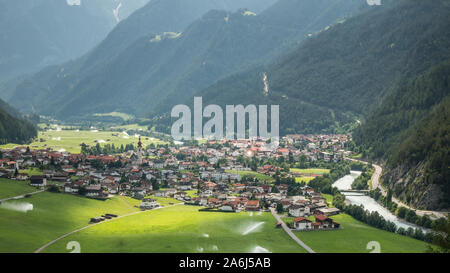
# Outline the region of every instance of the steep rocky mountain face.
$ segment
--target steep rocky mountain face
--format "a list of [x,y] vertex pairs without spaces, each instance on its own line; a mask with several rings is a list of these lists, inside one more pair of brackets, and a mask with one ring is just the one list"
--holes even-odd
[[[116,0],[92,0],[88,1],[54,0],[17,0],[13,1],[3,0],[0,3],[0,81],[5,81],[21,74],[33,72],[45,66],[60,63],[69,59],[78,57],[85,53],[102,40],[117,23],[113,13],[112,6],[116,5]],[[126,8],[120,15],[124,18],[135,9],[145,4],[145,0],[132,0],[122,4]]]
[[[176,20],[166,17],[162,18],[148,15],[157,8],[150,9],[146,8],[159,2],[152,2],[119,24],[97,48],[79,60],[59,66],[50,67],[21,82],[15,89],[15,93],[9,102],[22,110],[36,109],[40,114],[55,115],[59,118],[72,118],[99,112],[118,111],[141,115],[157,112],[153,107],[157,106],[164,110],[217,80],[238,70],[265,61],[304,38],[307,34],[319,31],[336,20],[358,9],[361,5],[361,1],[338,1],[324,0],[312,2],[308,0],[283,0],[260,13],[255,9],[236,10],[238,6],[252,1],[227,2],[235,4],[230,7],[236,12],[213,10],[183,29],[181,22],[189,20],[183,18],[189,14],[200,14],[193,4],[186,6],[186,1],[170,0],[161,3],[174,3],[172,9],[167,9]],[[202,0],[189,1],[205,8]],[[148,24],[141,21],[150,17],[156,22]],[[285,16],[291,16],[289,21],[276,18]],[[205,1],[213,8],[212,3],[220,3],[220,1]]]
[[384,185],[393,190],[393,194],[402,201],[420,209],[448,209],[450,205],[450,172],[448,166],[450,166],[450,60],[430,69],[427,73],[396,89],[385,101],[354,134],[355,142],[364,147],[366,157],[386,160],[386,165],[385,171],[382,177]]

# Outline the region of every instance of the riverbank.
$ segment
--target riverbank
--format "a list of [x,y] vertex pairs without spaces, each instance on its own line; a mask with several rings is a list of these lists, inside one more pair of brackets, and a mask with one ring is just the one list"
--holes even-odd
[[[429,231],[414,224],[406,222],[395,215],[371,197],[366,195],[361,194],[347,193],[342,193],[344,195],[351,205],[363,206],[365,210],[367,210],[370,212],[378,212],[385,220],[393,222],[397,228],[409,229],[410,227],[414,229],[419,228],[424,232]],[[333,183],[333,187],[335,187],[341,190],[347,190],[351,189],[351,183],[362,173],[355,171],[351,171],[351,174],[347,175]]]
[[[402,206],[410,210],[412,210],[419,216],[423,217],[423,216],[427,215],[433,220],[435,220],[439,218],[446,218],[449,212],[443,211],[418,210],[418,209],[413,208],[405,204],[393,196],[392,197],[392,202],[394,202],[398,206]],[[380,180],[382,173],[382,167],[376,164],[372,163],[372,165],[375,169],[375,170],[372,176],[371,181],[372,186],[371,190],[380,189],[381,192],[383,196],[387,196],[387,190],[381,185]],[[369,164],[368,162],[360,160],[349,158],[345,158],[345,160],[348,160],[358,162],[365,164]]]

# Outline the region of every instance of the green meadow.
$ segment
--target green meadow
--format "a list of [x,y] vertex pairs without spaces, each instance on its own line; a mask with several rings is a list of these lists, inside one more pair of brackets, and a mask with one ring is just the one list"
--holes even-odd
[[340,214],[331,217],[337,222],[341,224],[342,228],[338,230],[322,231],[295,231],[294,234],[316,252],[329,253],[368,253],[372,250],[367,248],[367,244],[372,241],[380,242],[381,253],[422,253],[426,251],[428,244],[424,242],[405,236],[375,228],[356,220],[352,217],[346,214]]
[[[105,213],[111,213],[122,215],[139,210],[130,203],[126,197],[115,197],[109,200],[101,201],[67,194],[43,192],[24,199],[8,201],[0,205],[0,252],[32,252],[48,242],[57,238],[62,235],[74,230],[88,225],[90,218],[100,216]],[[32,210],[25,211],[24,208],[30,207],[32,204]],[[2,184],[0,192],[5,189]]]
[[330,172],[330,170],[328,169],[311,168],[307,169],[291,168],[290,167],[290,172],[293,173],[300,173],[307,176],[297,177],[295,177],[295,181],[298,183],[302,182],[309,183],[314,177],[309,175],[318,174],[322,175]]
[[259,180],[259,181],[263,181],[267,183],[273,182],[274,180],[273,178],[267,175],[262,174],[254,171],[240,171],[230,170],[226,170],[227,173],[238,173],[242,176],[240,177],[249,176],[253,176]]
[[133,115],[125,114],[127,113],[115,112],[111,112],[109,113],[99,113],[93,114],[93,116],[106,117],[116,117],[120,118],[125,121],[127,121],[133,119],[134,117]]
[[[134,135],[128,135],[124,133],[117,128],[118,131],[74,130],[57,130],[39,131],[37,140],[26,146],[30,146],[32,149],[51,148],[56,151],[67,151],[71,153],[81,153],[81,148],[80,144],[84,143],[91,146],[95,146],[98,142],[102,146],[106,144],[113,144],[117,147],[121,145],[132,144],[137,145],[138,137]],[[165,144],[165,142],[154,138],[143,136],[141,139],[144,147],[152,143],[157,144]],[[22,146],[24,145],[12,144],[8,144],[4,145],[0,145],[0,148],[12,148],[16,146]]]
[[299,183],[304,182],[307,184],[312,180],[315,178],[313,177],[295,177],[295,182]]
[[9,197],[13,197],[37,191],[36,187],[29,186],[29,181],[19,181],[1,178],[0,179],[0,199],[8,198]]
[[23,170],[19,171],[20,173],[24,173],[29,175],[30,176],[39,175],[43,175],[43,171],[38,168],[30,168]]
[[[306,252],[298,245],[281,229],[275,228],[276,220],[269,212],[247,212],[235,213],[213,212],[201,212],[198,206],[181,205],[179,201],[168,198],[154,197],[161,205],[170,207],[142,212],[90,227],[60,240],[46,248],[43,252],[68,252],[65,247],[69,241],[78,241],[81,246],[81,252],[252,252]],[[96,200],[67,194],[44,192],[23,199],[7,201],[0,205],[0,253],[33,252],[45,244],[65,234],[88,225],[90,218],[100,216],[106,212],[121,215],[137,212],[140,201],[129,197],[117,196],[105,201]],[[317,252],[357,252],[366,253],[371,251],[365,248],[370,241],[380,242],[381,252],[425,252],[427,243],[404,236],[377,229],[360,222],[348,215],[342,214],[331,217],[342,225],[342,229],[330,231],[294,232],[298,237]],[[25,182],[0,179],[0,197],[12,197],[36,190]],[[293,217],[285,217],[285,222],[292,221]],[[325,195],[326,200],[330,202],[332,197]]]
[[304,174],[309,174],[307,175],[314,174],[322,174],[329,173],[330,171],[329,169],[311,168],[307,169],[291,168],[290,169],[291,174],[293,172]]
[[80,243],[82,253],[89,252],[186,252],[189,253],[206,252],[306,252],[281,229],[275,228],[276,221],[270,213],[245,212],[237,213],[209,212],[198,212],[199,206],[176,205],[171,207],[148,211],[91,227],[67,237],[48,247],[44,252],[67,252],[66,246],[69,241],[76,241]]

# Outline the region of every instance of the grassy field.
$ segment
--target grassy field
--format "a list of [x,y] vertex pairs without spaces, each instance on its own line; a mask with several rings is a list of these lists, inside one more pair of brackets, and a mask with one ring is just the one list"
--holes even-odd
[[306,252],[301,248],[281,229],[274,228],[276,221],[270,213],[250,213],[246,212],[238,213],[199,212],[197,206],[190,206],[178,205],[176,206],[141,213],[92,227],[63,239],[50,246],[43,252],[67,252],[65,246],[70,241],[78,241],[81,246],[81,252],[205,252],[254,252],[266,250],[272,252]]
[[156,200],[161,206],[169,206],[175,204],[182,203],[182,202],[176,199],[172,198],[158,197],[150,195],[149,197]]
[[134,118],[134,117],[135,116],[124,113],[118,112],[112,112],[108,113],[99,113],[93,114],[93,116],[108,117],[118,117],[124,120],[125,121],[127,121]]
[[143,130],[147,130],[147,126],[143,126],[136,124],[128,124],[126,125],[117,125],[109,127],[110,129],[114,131],[119,130],[136,130],[138,131]]
[[29,181],[19,181],[1,178],[0,179],[0,199],[22,195],[28,193],[37,191],[36,187],[29,186]]
[[426,251],[428,243],[408,237],[382,230],[374,228],[356,220],[347,214],[341,214],[332,217],[336,222],[340,223],[343,228],[339,230],[325,231],[294,232],[300,239],[317,252],[332,253],[366,253],[371,252],[366,247],[369,242],[375,241],[380,243],[382,253],[421,253]]
[[299,183],[304,182],[307,184],[310,181],[314,179],[314,177],[295,177],[295,182]]
[[[90,218],[99,216],[105,213],[114,213],[119,215],[123,215],[132,212],[139,211],[128,202],[129,197],[116,197],[106,201],[102,201],[66,194],[62,194],[43,192],[28,198],[4,202],[0,207],[0,252],[32,252],[46,243],[64,234],[81,227],[88,225]],[[5,186],[1,185],[0,192],[4,193]],[[25,211],[25,208],[32,206],[32,210]]]
[[310,181],[316,177],[314,177],[309,175],[317,174],[324,175],[322,174],[329,173],[330,170],[326,169],[324,169],[312,168],[308,169],[290,168],[290,172],[293,173],[300,173],[306,176],[299,177],[295,177],[295,180],[297,183],[304,182],[307,184]]
[[333,201],[333,196],[329,194],[322,194],[322,198],[323,197],[325,198],[327,203],[329,207],[333,207],[332,203]]
[[304,169],[294,168],[290,168],[290,172],[292,173],[293,172],[299,173],[307,175],[316,174],[323,174],[328,173],[331,171],[328,169],[322,169],[314,168]]
[[[176,205],[170,207],[140,213],[91,227],[67,237],[48,247],[44,252],[68,252],[65,245],[70,241],[78,241],[81,245],[81,252],[256,252],[260,251],[281,252],[306,252],[281,229],[275,229],[275,220],[270,213],[254,212],[229,213],[213,212],[199,212],[197,206]],[[53,239],[74,230],[88,225],[89,219],[107,213],[122,215],[139,211],[136,207],[141,201],[119,195],[109,200],[102,201],[65,194],[43,192],[28,198],[4,202],[0,207],[0,252],[32,252]],[[424,242],[371,227],[345,214],[331,217],[342,225],[343,229],[331,231],[295,232],[298,237],[317,252],[357,252],[366,253],[371,251],[366,248],[368,242],[375,241],[380,242],[381,252],[424,252],[428,245]],[[0,179],[0,198],[15,196],[36,190],[25,182]],[[164,206],[180,202],[173,199],[156,197],[159,203]],[[329,203],[332,196],[324,195]],[[289,217],[286,222],[293,219]]]
[[196,189],[192,189],[194,190],[189,190],[185,191],[188,197],[189,195],[191,198],[198,197],[198,190]]
[[261,174],[257,172],[253,171],[242,171],[226,170],[227,173],[238,173],[242,176],[240,177],[249,176],[255,176],[259,181],[263,181],[267,183],[273,182],[274,180],[273,178],[267,175]]
[[[88,145],[95,146],[98,142],[101,145],[110,144],[114,144],[116,147],[121,145],[132,144],[137,145],[138,137],[133,135],[128,136],[127,134],[117,131],[99,131],[93,130],[89,131],[69,130],[51,130],[47,131],[40,131],[38,137],[38,141],[32,143],[29,146],[34,149],[45,148],[51,148],[57,151],[67,151],[73,153],[81,153],[80,143],[84,143]],[[164,144],[165,142],[149,137],[142,137],[143,146],[149,145],[150,143],[159,144]],[[0,148],[11,148],[21,145],[15,144],[8,144],[4,145],[0,145]],[[39,141],[40,139],[45,140],[42,142]]]
[[39,175],[43,175],[43,171],[38,168],[27,168],[29,169],[21,170],[20,173],[24,173],[29,175],[30,176]]

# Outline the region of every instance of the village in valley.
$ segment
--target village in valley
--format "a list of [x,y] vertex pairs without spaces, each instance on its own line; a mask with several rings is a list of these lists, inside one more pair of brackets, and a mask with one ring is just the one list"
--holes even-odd
[[[292,217],[293,221],[288,221],[291,229],[300,230],[337,229],[341,225],[328,217],[340,213],[339,209],[332,207],[323,195],[307,185],[310,180],[324,175],[328,169],[312,169],[306,172],[301,172],[306,166],[291,167],[300,164],[311,166],[326,165],[341,161],[350,153],[343,148],[351,136],[347,135],[287,135],[281,139],[279,147],[272,147],[269,142],[258,139],[250,140],[208,140],[201,144],[197,141],[180,145],[171,144],[143,146],[140,135],[132,149],[120,153],[91,155],[85,144],[82,144],[84,152],[78,154],[48,149],[31,149],[27,145],[1,150],[0,169],[1,177],[15,180],[30,181],[31,186],[63,194],[81,195],[87,198],[108,199],[115,195],[126,196],[140,200],[139,209],[150,210],[163,206],[157,201],[163,198],[171,198],[181,201],[186,205],[199,206],[199,210],[238,213],[244,211],[256,212],[274,210],[284,218]],[[91,222],[98,222],[116,216],[111,215],[92,216]]]

